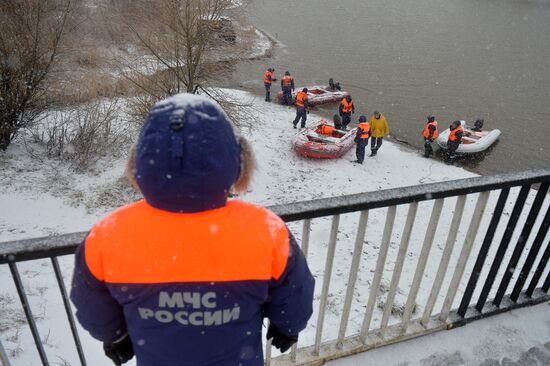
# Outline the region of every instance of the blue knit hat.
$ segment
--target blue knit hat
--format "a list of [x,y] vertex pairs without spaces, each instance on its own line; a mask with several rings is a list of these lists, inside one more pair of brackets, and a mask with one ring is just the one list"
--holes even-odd
[[197,212],[225,206],[230,188],[239,176],[240,166],[240,147],[227,116],[217,103],[205,97],[191,94],[178,94],[157,103],[150,112],[142,129],[136,149],[135,178],[147,202],[154,207],[171,212]]
[[361,115],[359,118],[359,122],[366,122],[367,120],[366,116],[365,115]]

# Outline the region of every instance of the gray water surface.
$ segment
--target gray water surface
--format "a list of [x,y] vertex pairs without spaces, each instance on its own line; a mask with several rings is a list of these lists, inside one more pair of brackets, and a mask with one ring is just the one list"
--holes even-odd
[[[242,87],[262,93],[263,73],[267,66],[275,67],[278,78],[287,69],[294,75],[298,86],[326,83],[331,76],[352,93],[357,110],[354,120],[361,114],[369,114],[378,109],[389,119],[392,136],[420,149],[422,145],[421,131],[427,115],[434,114],[443,129],[456,119],[464,119],[469,122],[483,117],[487,129],[498,128],[503,132],[499,141],[486,155],[459,162],[473,171],[485,174],[548,166],[550,161],[548,143],[550,136],[550,0],[504,0],[337,0],[255,0],[248,10],[252,22],[258,27],[275,37],[281,44],[272,58],[238,64],[234,78]],[[337,110],[337,105],[322,109],[320,113],[330,116]]]

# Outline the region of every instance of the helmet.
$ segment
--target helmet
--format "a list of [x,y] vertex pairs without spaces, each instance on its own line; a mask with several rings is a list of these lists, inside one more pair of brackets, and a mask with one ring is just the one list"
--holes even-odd
[[373,112],[374,117],[375,116],[379,116],[380,114],[380,112],[376,110]]
[[273,68],[268,68],[268,71],[273,72],[276,70]]
[[367,120],[366,116],[365,115],[361,115],[359,118],[359,122],[366,122]]
[[302,92],[307,93],[308,91],[308,89],[307,88],[303,88],[302,91]]
[[427,117],[428,122],[434,122],[435,120],[435,116],[431,115]]
[[352,99],[350,95],[346,95],[345,98],[349,103]]
[[289,71],[285,71],[285,75],[288,75],[289,77],[290,73]]

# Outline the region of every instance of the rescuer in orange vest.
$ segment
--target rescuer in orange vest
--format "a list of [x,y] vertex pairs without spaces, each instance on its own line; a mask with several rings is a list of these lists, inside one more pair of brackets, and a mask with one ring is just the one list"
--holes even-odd
[[438,124],[433,115],[427,117],[427,121],[425,127],[423,131],[424,143],[425,150],[424,157],[430,157],[433,153],[432,143],[438,136]]
[[357,129],[356,135],[354,140],[356,143],[356,155],[357,159],[355,162],[362,164],[364,160],[365,154],[365,150],[368,143],[368,140],[370,136],[371,129],[370,125],[367,121],[366,115],[361,115],[359,118],[359,123]]
[[294,82],[294,78],[291,76],[289,71],[286,71],[284,76],[281,79],[281,86],[283,94],[283,104],[286,105],[291,105],[292,103],[292,91],[293,93],[295,89]]
[[342,100],[339,107],[339,114],[342,118],[343,128],[343,130],[347,130],[347,126],[351,121],[351,114],[355,112],[355,108],[352,99],[350,95],[346,95]]
[[455,154],[462,141],[464,130],[461,122],[457,120],[453,122],[450,126],[450,133],[448,137],[447,144],[447,153],[446,162],[451,163],[456,156]]
[[322,125],[318,127],[317,132],[322,135],[329,136],[333,136],[335,128],[332,126],[327,124],[327,121],[323,121]]
[[293,127],[296,128],[298,123],[301,119],[301,128],[305,128],[305,124],[307,119],[307,113],[309,113],[308,106],[308,89],[303,87],[302,91],[298,92],[296,99],[296,116],[293,122]]
[[245,192],[250,181],[254,164],[253,153],[245,138],[235,135],[231,122],[218,104],[203,95],[178,94],[157,103],[151,110],[128,160],[127,173],[130,182],[143,194],[144,199],[117,209],[94,226],[76,251],[71,296],[79,322],[95,338],[103,342],[106,355],[118,366],[135,356],[139,366],[224,365],[263,366],[262,337],[263,318],[269,318],[267,336],[281,352],[287,351],[296,341],[312,313],[314,282],[304,256],[283,220],[267,209],[244,201],[228,198],[230,190]]
[[266,103],[271,101],[270,94],[270,89],[273,82],[277,81],[273,74],[275,70],[274,68],[268,68],[264,74],[264,79],[265,95],[265,99]]

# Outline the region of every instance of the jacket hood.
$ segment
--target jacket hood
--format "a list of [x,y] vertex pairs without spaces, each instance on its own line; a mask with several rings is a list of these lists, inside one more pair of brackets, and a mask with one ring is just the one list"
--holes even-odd
[[230,188],[239,176],[240,164],[240,147],[227,116],[217,103],[205,97],[189,94],[178,94],[157,103],[151,110],[142,129],[136,149],[135,172],[136,181],[147,202],[155,208],[173,212],[198,212],[225,206]]

